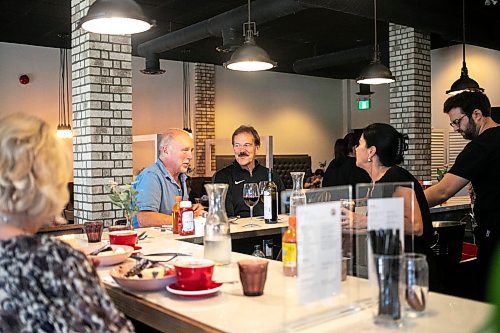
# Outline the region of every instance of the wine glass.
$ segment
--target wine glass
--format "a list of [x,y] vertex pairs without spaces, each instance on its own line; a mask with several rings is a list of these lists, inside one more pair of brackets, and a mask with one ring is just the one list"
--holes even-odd
[[259,200],[260,193],[258,184],[256,183],[245,183],[243,189],[243,198],[245,203],[250,209],[250,223],[242,226],[245,227],[249,227],[258,226],[258,224],[254,224],[253,221],[253,208],[257,203]]
[[260,181],[259,184],[259,188],[260,200],[263,204],[264,202],[264,189],[267,184],[268,181],[267,180],[265,181]]

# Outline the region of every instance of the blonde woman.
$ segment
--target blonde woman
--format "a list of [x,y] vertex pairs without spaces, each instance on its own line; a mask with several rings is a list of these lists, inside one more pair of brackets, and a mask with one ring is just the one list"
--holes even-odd
[[67,183],[69,179],[69,163],[51,128],[43,121],[35,117],[21,114],[12,114],[0,120],[0,332],[133,332],[133,326],[115,307],[102,287],[94,269],[83,254],[55,239],[35,234],[52,217],[60,212],[68,199]]

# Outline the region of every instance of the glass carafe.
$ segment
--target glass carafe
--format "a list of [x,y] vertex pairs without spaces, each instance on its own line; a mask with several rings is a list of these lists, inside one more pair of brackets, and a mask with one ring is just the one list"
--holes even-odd
[[296,208],[301,205],[306,204],[306,197],[305,192],[303,188],[303,183],[305,172],[289,172],[292,178],[293,184],[293,189],[292,193],[290,197],[290,215],[296,216]]
[[225,207],[225,201],[228,188],[228,184],[206,184],[205,186],[209,200],[209,207],[208,214],[206,218],[204,234],[204,257],[211,260],[220,265],[229,264],[231,260],[231,243],[230,226]]

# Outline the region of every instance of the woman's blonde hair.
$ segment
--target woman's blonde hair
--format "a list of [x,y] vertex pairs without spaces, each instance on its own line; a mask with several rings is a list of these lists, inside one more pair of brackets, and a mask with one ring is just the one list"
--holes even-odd
[[15,214],[26,214],[29,219],[46,218],[59,213],[63,208],[69,197],[67,186],[69,179],[69,160],[61,144],[46,122],[36,117],[24,114],[16,113],[0,119],[0,213]]

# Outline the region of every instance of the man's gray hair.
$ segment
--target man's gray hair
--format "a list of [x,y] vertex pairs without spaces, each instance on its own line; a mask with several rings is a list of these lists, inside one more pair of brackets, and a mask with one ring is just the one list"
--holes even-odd
[[176,128],[172,128],[170,129],[169,129],[161,135],[161,139],[160,139],[158,148],[160,155],[164,146],[170,146],[173,141],[179,136],[183,134],[185,134],[189,136],[188,132],[181,129]]

